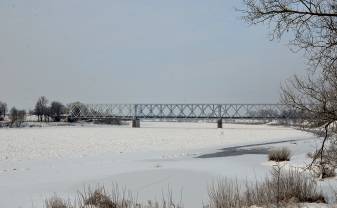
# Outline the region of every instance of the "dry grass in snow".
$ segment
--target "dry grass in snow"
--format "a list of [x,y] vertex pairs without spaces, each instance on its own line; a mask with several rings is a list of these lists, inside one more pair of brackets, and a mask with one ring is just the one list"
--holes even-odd
[[109,193],[104,187],[99,187],[93,190],[89,188],[83,192],[79,192],[77,202],[71,203],[60,198],[55,196],[51,198],[46,200],[46,208],[182,208],[181,204],[173,201],[172,193],[168,193],[167,198],[163,197],[162,202],[150,201],[146,203],[142,203],[138,202],[136,198],[132,194],[132,193],[125,190],[121,190],[116,184]]
[[210,208],[236,208],[256,206],[265,207],[288,207],[290,202],[296,204],[306,202],[312,202],[325,203],[325,199],[321,193],[317,189],[316,181],[310,177],[296,170],[285,171],[275,168],[270,177],[265,178],[263,182],[252,184],[247,182],[244,186],[241,185],[236,181],[225,179],[215,182],[210,188],[209,192],[210,202]]
[[284,147],[280,148],[277,148],[276,150],[276,148],[269,151],[268,155],[268,159],[271,161],[281,162],[282,161],[290,161],[291,156],[291,152],[288,148]]

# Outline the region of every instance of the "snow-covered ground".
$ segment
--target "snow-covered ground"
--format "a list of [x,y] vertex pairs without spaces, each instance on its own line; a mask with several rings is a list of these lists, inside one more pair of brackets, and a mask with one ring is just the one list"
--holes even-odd
[[309,133],[285,127],[264,125],[225,124],[223,129],[217,129],[215,123],[194,123],[142,122],[139,129],[122,126],[86,126],[29,128],[15,129],[0,129],[0,207],[42,207],[44,199],[56,193],[65,197],[73,196],[80,190],[89,185],[103,184],[108,187],[115,183],[125,187],[138,194],[139,200],[155,199],[160,200],[169,189],[174,193],[174,197],[179,200],[182,196],[182,203],[188,208],[195,208],[207,203],[207,186],[219,177],[224,176],[241,180],[261,178],[268,174],[271,166],[265,154],[251,154],[222,157],[198,158],[198,156],[219,151],[223,148],[255,144],[259,146],[245,148],[268,148],[276,146],[288,146],[293,152],[291,165],[302,165],[306,158],[306,154],[318,145],[319,139]]

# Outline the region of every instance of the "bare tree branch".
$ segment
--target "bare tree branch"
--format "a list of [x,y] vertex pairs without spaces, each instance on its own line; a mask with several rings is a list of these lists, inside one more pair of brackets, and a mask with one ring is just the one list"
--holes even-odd
[[318,68],[323,69],[323,71],[329,70],[336,62],[337,58],[337,3],[333,0],[243,0],[245,7],[243,10],[239,10],[244,14],[244,20],[250,24],[257,24],[264,23],[268,24],[272,32],[271,34],[272,38],[281,38],[284,33],[291,33],[293,38],[290,41],[290,45],[294,47],[293,51],[305,50],[308,59],[308,63],[316,69]]

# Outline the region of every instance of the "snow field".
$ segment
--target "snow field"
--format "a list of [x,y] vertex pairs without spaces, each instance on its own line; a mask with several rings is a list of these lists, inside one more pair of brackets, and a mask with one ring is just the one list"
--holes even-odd
[[113,127],[107,126],[99,127],[95,126],[91,127],[56,127],[34,128],[12,129],[0,129],[0,161],[9,160],[23,161],[24,160],[38,160],[58,158],[78,158],[90,155],[97,155],[107,153],[157,152],[168,152],[173,151],[181,153],[198,150],[213,149],[219,147],[224,147],[286,140],[311,138],[311,134],[288,128],[262,125],[252,125],[224,124],[224,129],[216,129],[215,124],[209,123],[167,123],[163,122],[153,123],[143,122],[141,128],[138,129],[126,127]]
[[303,165],[307,152],[312,151],[319,142],[312,134],[290,128],[276,126],[262,125],[224,124],[224,129],[216,129],[216,123],[180,123],[158,122],[141,122],[141,128],[137,129],[126,126],[100,126],[94,125],[86,126],[29,128],[15,129],[0,129],[0,207],[6,207],[38,208],[43,207],[44,200],[56,193],[61,196],[70,197],[75,196],[77,192],[90,185],[104,184],[108,188],[114,183],[127,188],[136,194],[140,201],[153,200],[160,200],[163,194],[170,190],[178,200],[182,197],[182,201],[186,208],[195,208],[207,203],[208,198],[207,186],[219,177],[225,177],[242,180],[251,180],[260,179],[266,176],[270,170],[272,163],[267,161],[267,155],[244,155],[238,156],[201,159],[195,157],[202,154],[216,152],[223,148],[228,147],[294,140],[290,142],[275,144],[270,144],[259,146],[268,148],[286,146],[292,150],[293,156],[289,165]]

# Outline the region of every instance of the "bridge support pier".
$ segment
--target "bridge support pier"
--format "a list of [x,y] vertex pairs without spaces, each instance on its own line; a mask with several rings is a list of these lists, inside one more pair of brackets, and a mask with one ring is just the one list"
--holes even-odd
[[222,128],[223,126],[223,122],[222,118],[220,119],[218,119],[217,122],[217,128]]
[[140,120],[136,118],[132,120],[132,128],[140,128]]

